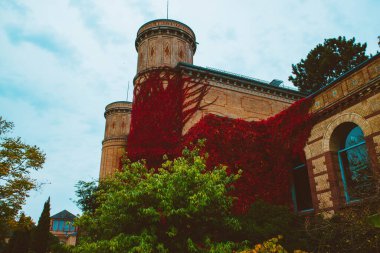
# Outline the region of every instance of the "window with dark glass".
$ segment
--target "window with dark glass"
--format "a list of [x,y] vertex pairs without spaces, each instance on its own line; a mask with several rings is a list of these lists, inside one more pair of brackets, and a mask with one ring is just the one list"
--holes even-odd
[[309,179],[306,165],[304,163],[293,168],[292,172],[293,178],[292,194],[294,209],[298,212],[309,211],[313,210],[313,208],[310,188]]
[[346,202],[354,201],[369,195],[373,190],[372,174],[371,172],[368,154],[363,132],[358,126],[356,126],[349,130],[344,139],[340,142],[340,146],[338,152],[338,158]]

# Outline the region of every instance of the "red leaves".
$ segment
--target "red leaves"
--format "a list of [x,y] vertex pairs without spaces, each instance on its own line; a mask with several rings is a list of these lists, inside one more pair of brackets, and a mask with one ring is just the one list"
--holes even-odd
[[146,159],[148,167],[157,167],[161,165],[163,156],[166,155],[171,159],[179,155],[182,149],[181,145],[182,131],[185,124],[197,110],[201,108],[200,104],[202,99],[207,92],[209,85],[199,85],[200,81],[187,77],[183,77],[177,70],[169,68],[161,68],[163,69],[152,70],[137,78],[133,103],[130,133],[128,137],[128,157],[133,161],[142,159]]
[[135,95],[132,111],[132,117],[130,134],[128,138],[128,155],[131,160],[147,159],[147,166],[157,167],[161,164],[163,155],[173,158],[179,155],[184,146],[203,138],[207,139],[204,151],[210,154],[206,164],[210,169],[219,164],[227,165],[229,173],[237,173],[239,169],[243,170],[242,176],[235,184],[235,189],[233,193],[238,199],[235,204],[235,211],[242,213],[246,211],[257,198],[276,204],[287,204],[291,202],[290,189],[290,172],[296,161],[303,156],[303,149],[311,129],[311,117],[308,112],[311,103],[311,99],[302,99],[280,113],[266,120],[257,122],[250,122],[212,115],[207,115],[189,130],[186,136],[182,136],[183,127],[195,112],[201,109],[200,103],[210,87],[201,81],[188,78],[172,69],[167,68],[151,71],[140,78],[141,82],[136,84]]
[[311,121],[308,112],[310,101],[305,99],[295,103],[290,107],[275,116],[261,122],[250,122],[212,115],[208,115],[190,129],[184,139],[185,145],[202,138],[207,139],[205,149],[209,156],[207,163],[209,169],[221,163],[228,166],[230,172],[237,173],[239,169],[243,170],[242,176],[235,184],[234,194],[238,199],[235,204],[235,211],[240,213],[245,212],[256,199],[260,199],[277,204],[287,204],[291,202],[290,187],[290,172],[295,163],[303,153],[303,149],[311,128]]

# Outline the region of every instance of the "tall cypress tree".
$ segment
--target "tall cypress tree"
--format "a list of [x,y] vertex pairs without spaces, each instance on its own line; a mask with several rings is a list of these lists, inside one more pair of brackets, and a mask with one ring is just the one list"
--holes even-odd
[[50,222],[50,196],[46,202],[45,202],[43,210],[39,219],[38,224],[32,236],[31,250],[35,253],[46,253],[48,249],[48,245]]

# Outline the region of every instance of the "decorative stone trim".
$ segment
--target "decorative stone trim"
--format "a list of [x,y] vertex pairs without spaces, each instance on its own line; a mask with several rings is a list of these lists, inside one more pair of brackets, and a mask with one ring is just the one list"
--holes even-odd
[[114,102],[110,104],[107,105],[105,109],[104,117],[106,117],[113,114],[120,113],[131,113],[132,109],[132,102],[124,101],[117,101],[119,102]]
[[337,127],[343,123],[350,122],[354,123],[359,126],[362,130],[364,134],[364,136],[368,136],[372,133],[372,129],[368,121],[358,114],[354,113],[346,113],[336,116],[335,118],[328,126],[322,140],[322,151],[324,152],[328,152],[330,147],[329,148],[330,140],[331,136],[336,127]]
[[137,51],[138,50],[140,43],[148,38],[153,36],[164,35],[168,35],[172,36],[177,37],[184,40],[190,44],[193,54],[194,54],[196,50],[196,46],[195,37],[192,37],[191,35],[184,31],[179,28],[172,27],[166,26],[160,26],[156,27],[153,27],[148,29],[144,31],[139,34],[138,35],[135,41],[135,46]]
[[317,194],[317,198],[319,203],[318,205],[319,209],[324,209],[333,207],[332,196],[332,195],[331,191],[327,191],[319,194]]
[[314,178],[316,183],[316,191],[319,192],[330,189],[330,185],[328,179],[329,181],[328,174],[322,174],[324,175],[317,176]]
[[307,161],[308,160],[311,158],[312,158],[312,156],[310,148],[308,145],[305,145],[304,150],[305,156]]
[[319,174],[323,172],[327,172],[327,168],[325,162],[325,156],[323,156],[317,159],[312,160],[313,172],[314,175]]
[[127,140],[127,136],[123,137],[114,137],[105,139],[102,141],[102,145],[108,145],[108,146],[112,144],[116,145],[120,145],[120,143],[125,143]]

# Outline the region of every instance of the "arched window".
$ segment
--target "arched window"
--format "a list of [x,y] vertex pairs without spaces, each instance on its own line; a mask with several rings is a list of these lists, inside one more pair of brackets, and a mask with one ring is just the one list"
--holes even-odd
[[353,123],[344,123],[333,132],[332,144],[337,150],[339,166],[346,203],[357,200],[369,195],[373,191],[372,176],[372,172],[369,165],[369,159],[365,141],[364,134],[360,127]]

